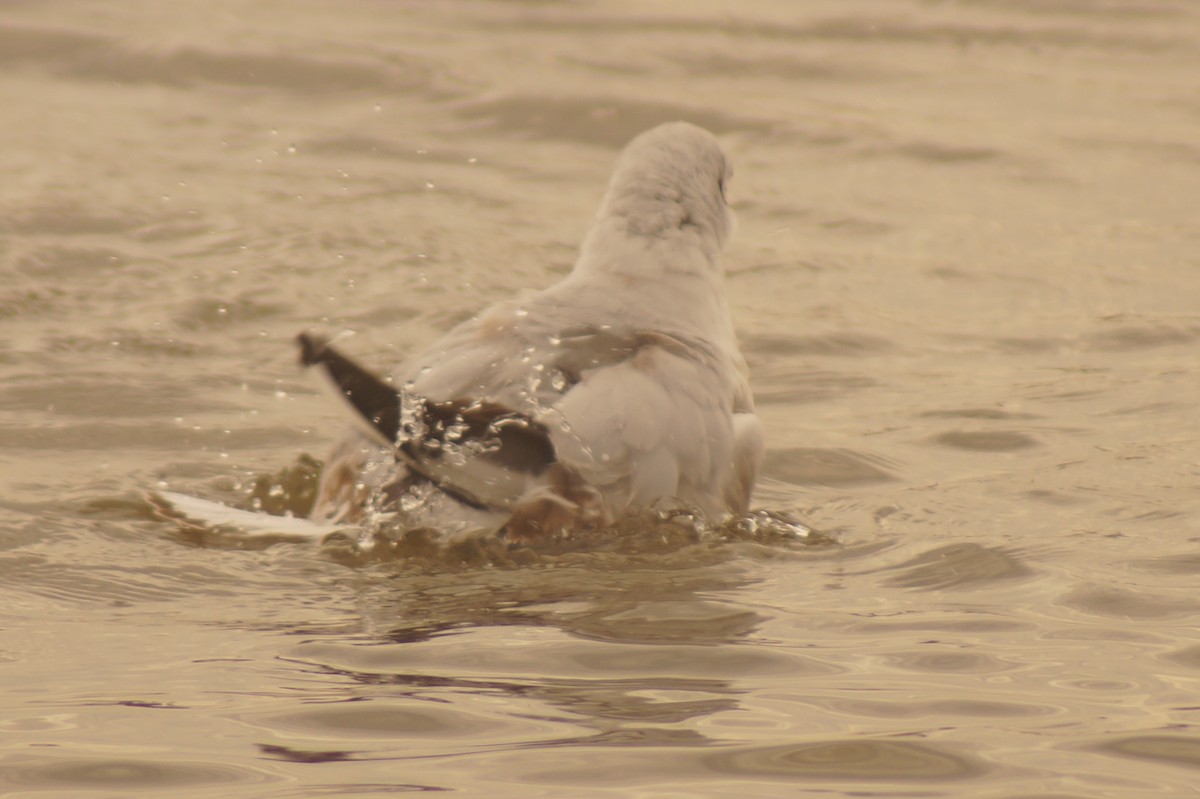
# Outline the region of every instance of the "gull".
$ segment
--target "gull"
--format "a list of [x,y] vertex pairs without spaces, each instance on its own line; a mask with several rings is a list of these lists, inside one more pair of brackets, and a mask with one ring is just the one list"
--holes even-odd
[[396,514],[405,525],[434,527],[446,535],[485,530],[517,543],[600,528],[649,510],[683,507],[714,523],[747,512],[764,449],[761,428],[727,304],[720,254],[734,226],[725,191],[733,169],[714,135],[687,122],[671,122],[641,133],[622,150],[598,211],[570,273],[551,287],[502,301],[460,325],[382,380],[315,334],[300,334],[301,362],[319,371],[351,407],[356,424],[336,443],[323,469],[310,521],[326,530],[361,522],[373,513]]
[[382,510],[404,509],[414,520],[437,527],[490,528],[515,542],[610,524],[632,514],[671,503],[687,507],[714,521],[747,512],[763,449],[761,429],[727,305],[720,255],[734,225],[725,190],[733,171],[716,138],[685,121],[658,126],[636,137],[620,155],[606,193],[571,273],[549,289],[497,303],[400,366],[389,383],[378,379],[317,337],[301,334],[302,363],[320,368],[366,423],[337,443],[324,469],[311,517],[331,523],[359,516],[372,494],[382,498]]

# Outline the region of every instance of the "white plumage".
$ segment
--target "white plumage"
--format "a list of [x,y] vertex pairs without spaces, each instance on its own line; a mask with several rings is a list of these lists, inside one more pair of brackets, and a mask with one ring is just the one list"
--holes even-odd
[[407,361],[392,375],[400,411],[364,403],[323,353],[332,353],[322,342],[306,338],[307,363],[321,364],[370,425],[343,438],[327,462],[312,517],[320,522],[355,519],[365,504],[408,515],[404,521],[447,529],[493,529],[517,540],[605,524],[653,506],[685,505],[714,520],[746,511],[762,454],[762,441],[743,358],[738,349],[725,298],[719,255],[733,225],[724,190],[732,170],[715,137],[696,126],[678,122],[661,125],[636,137],[621,154],[598,213],[571,273],[555,285],[496,305],[454,329],[426,351]]

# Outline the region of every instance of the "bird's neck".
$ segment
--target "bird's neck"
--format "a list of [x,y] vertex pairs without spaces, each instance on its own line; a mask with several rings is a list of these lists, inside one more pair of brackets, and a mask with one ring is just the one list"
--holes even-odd
[[724,278],[715,244],[704,241],[698,234],[683,230],[659,237],[635,237],[598,225],[588,234],[575,267],[565,282],[574,286],[595,285],[595,292],[606,294],[604,302],[614,317],[652,321],[657,329],[717,339],[731,338],[733,334],[724,292]]

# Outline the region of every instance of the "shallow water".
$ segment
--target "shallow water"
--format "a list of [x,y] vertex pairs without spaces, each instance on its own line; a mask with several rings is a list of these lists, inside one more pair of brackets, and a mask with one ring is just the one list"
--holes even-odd
[[[6,796],[355,797],[438,790],[490,796],[789,796],[1174,797],[1193,794],[1200,774],[1200,641],[1198,619],[1200,444],[1200,144],[1200,9],[1187,0],[1014,0],[692,3],[118,2],[38,0],[0,8],[0,476],[0,781]],[[295,365],[291,337],[303,327],[357,331],[345,349],[382,368],[504,292],[547,284],[567,269],[620,146],[643,127],[682,116],[720,133],[738,166],[732,193],[741,228],[728,254],[729,290],[770,442],[759,507],[801,518],[838,541],[788,544],[756,536],[623,538],[510,562],[477,552],[362,558],[290,543],[254,545],[181,532],[148,514],[141,492],[153,486],[244,502],[256,477],[325,451],[342,420]]]

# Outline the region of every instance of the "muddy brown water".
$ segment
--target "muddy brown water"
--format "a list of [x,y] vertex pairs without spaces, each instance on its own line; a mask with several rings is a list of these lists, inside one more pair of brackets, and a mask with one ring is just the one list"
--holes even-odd
[[[480,796],[713,796],[1180,797],[1200,786],[1200,514],[1200,7],[1189,0],[1014,0],[691,3],[156,2],[43,0],[0,7],[0,793],[14,797],[369,797],[433,790]],[[644,127],[684,117],[719,133],[737,164],[732,196],[741,224],[728,254],[729,289],[770,445],[757,507],[802,519],[837,542],[647,535],[513,562],[460,553],[354,559],[293,542],[254,546],[180,531],[147,515],[141,493],[158,486],[228,501],[245,500],[255,477],[324,453],[342,418],[297,368],[291,339],[300,329],[355,330],[347,349],[384,367],[500,295],[549,283],[567,270],[621,144]]]

